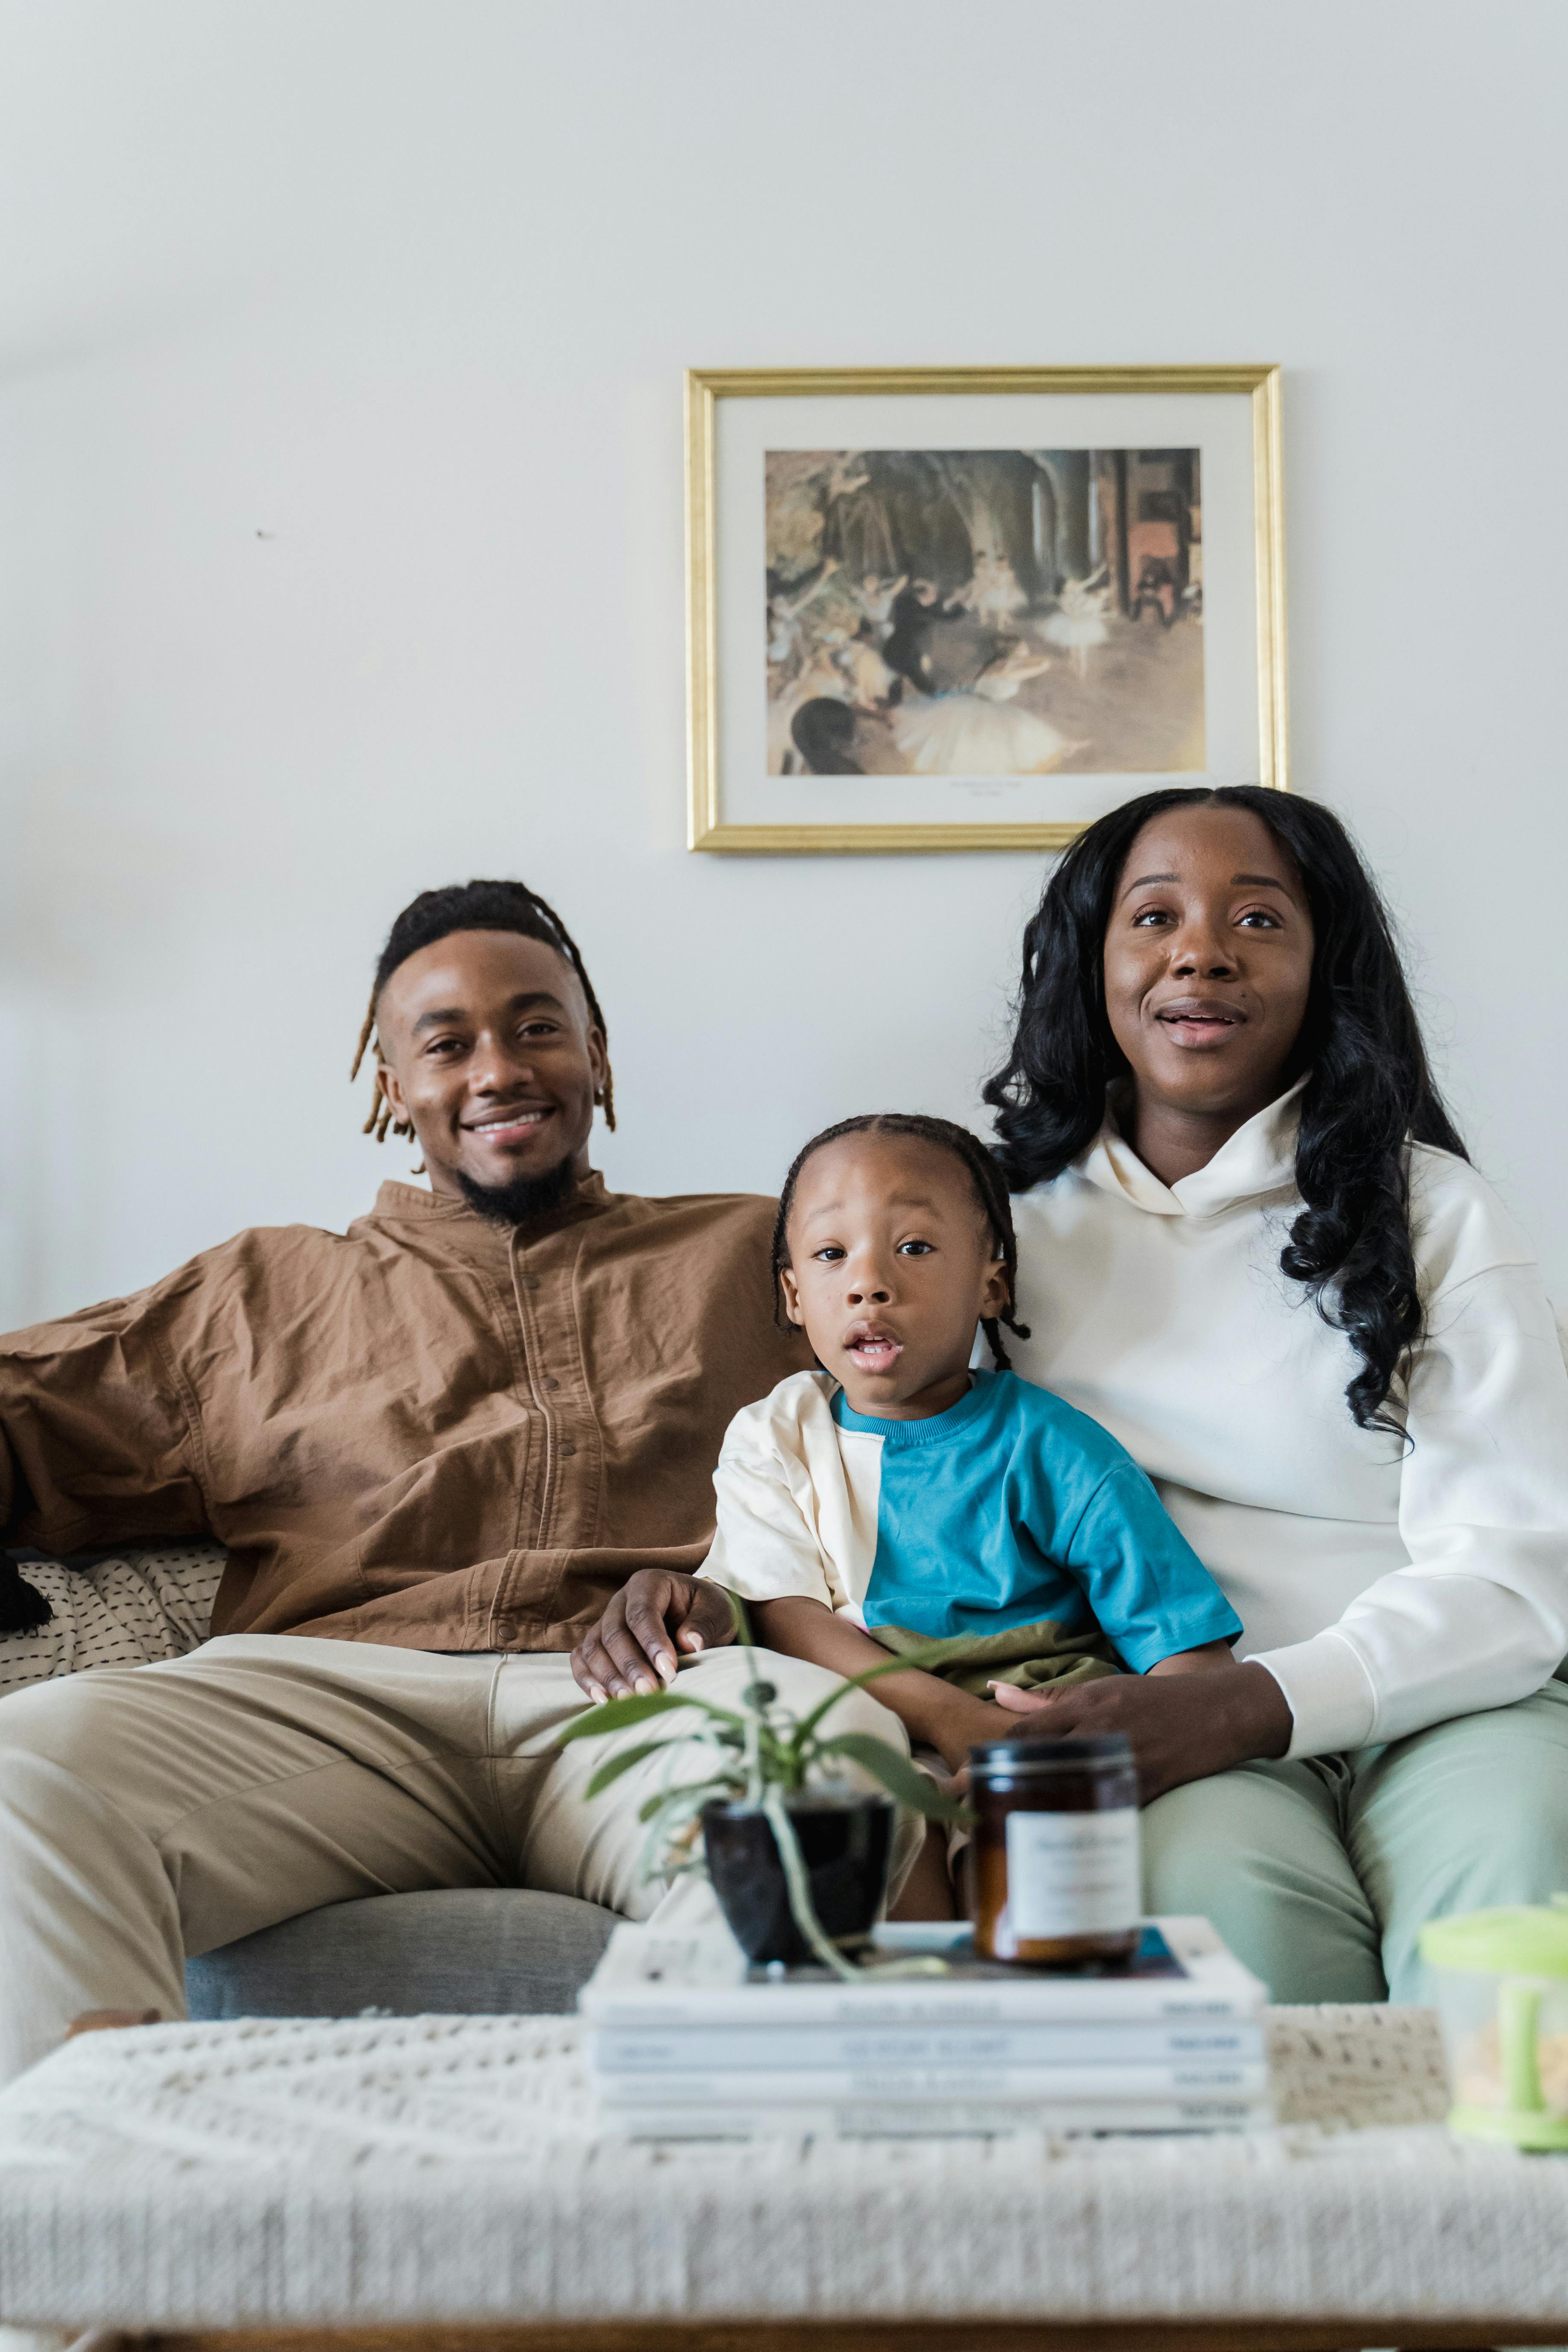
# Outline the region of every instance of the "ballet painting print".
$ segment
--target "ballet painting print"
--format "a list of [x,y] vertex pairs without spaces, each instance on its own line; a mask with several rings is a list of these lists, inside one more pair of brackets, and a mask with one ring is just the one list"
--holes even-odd
[[755,855],[1060,849],[1104,813],[1162,783],[1288,785],[1280,370],[1227,362],[1123,366],[695,369],[687,371],[688,840],[693,851]]
[[1173,447],[765,450],[765,674],[767,773],[776,778],[1005,778],[1201,773],[1206,770],[1201,458],[1197,446]]

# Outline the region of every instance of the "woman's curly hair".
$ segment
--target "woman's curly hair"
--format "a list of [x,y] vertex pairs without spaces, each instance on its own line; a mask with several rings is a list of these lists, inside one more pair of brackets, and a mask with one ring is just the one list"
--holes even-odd
[[1282,1087],[1304,1074],[1296,1174],[1302,1202],[1279,1262],[1284,1274],[1303,1285],[1322,1317],[1345,1333],[1363,1363],[1344,1393],[1357,1426],[1401,1431],[1384,1406],[1425,1328],[1410,1232],[1407,1145],[1415,1141],[1468,1158],[1434,1082],[1386,908],[1342,824],[1321,803],[1256,786],[1160,790],[1136,798],[1091,824],[1064,854],[1025,933],[1018,1017],[1009,1057],[983,1090],[996,1113],[997,1153],[1015,1192],[1054,1178],[1091,1144],[1104,1119],[1107,1087],[1129,1067],[1110,1029],[1103,983],[1103,946],[1116,888],[1136,835],[1152,818],[1189,804],[1238,808],[1257,815],[1299,869],[1313,919],[1315,946],[1308,1009]]

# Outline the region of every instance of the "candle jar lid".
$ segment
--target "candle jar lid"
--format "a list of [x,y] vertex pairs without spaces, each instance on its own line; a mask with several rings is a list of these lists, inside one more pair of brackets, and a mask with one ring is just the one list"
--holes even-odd
[[1061,1769],[1078,1769],[1093,1765],[1131,1765],[1131,1746],[1123,1733],[1099,1736],[991,1741],[973,1746],[968,1752],[972,1771],[984,1775],[992,1773],[1014,1775]]

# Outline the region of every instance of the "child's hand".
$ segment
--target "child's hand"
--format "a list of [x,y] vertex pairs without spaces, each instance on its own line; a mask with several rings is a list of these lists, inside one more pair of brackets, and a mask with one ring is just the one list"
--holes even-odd
[[[994,1680],[987,1686],[1008,1727],[993,1737],[1019,1738],[1036,1737],[1047,1738],[1068,1735],[1065,1730],[1059,1733],[1048,1716],[1071,1692],[1083,1686],[1076,1682],[1026,1685]],[[1048,1718],[1032,1728],[1033,1720],[1043,1714]]]
[[1239,1664],[1229,1643],[1222,1641],[1215,1641],[1166,1657],[1146,1670],[1151,1675],[1166,1675],[1236,1668]]
[[963,1784],[962,1793],[968,1791],[968,1751],[972,1746],[997,1739],[1014,1739],[1025,1735],[1015,1717],[994,1703],[953,1691],[953,1705],[942,1710],[942,1719],[933,1727],[933,1742],[948,1768]]

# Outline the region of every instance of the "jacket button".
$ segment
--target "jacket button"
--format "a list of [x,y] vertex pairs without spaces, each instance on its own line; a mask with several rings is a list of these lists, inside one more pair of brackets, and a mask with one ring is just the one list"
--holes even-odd
[[540,1386],[546,1391],[553,1391],[558,1389],[560,1385],[559,1380],[552,1376],[545,1376],[541,1379]]
[[524,1275],[520,1277],[520,1286],[525,1290],[535,1293],[540,1288],[540,1278],[531,1275]]
[[569,1441],[562,1444],[559,1448],[560,1454],[564,1458],[569,1458],[574,1455],[576,1449],[574,1444]]

